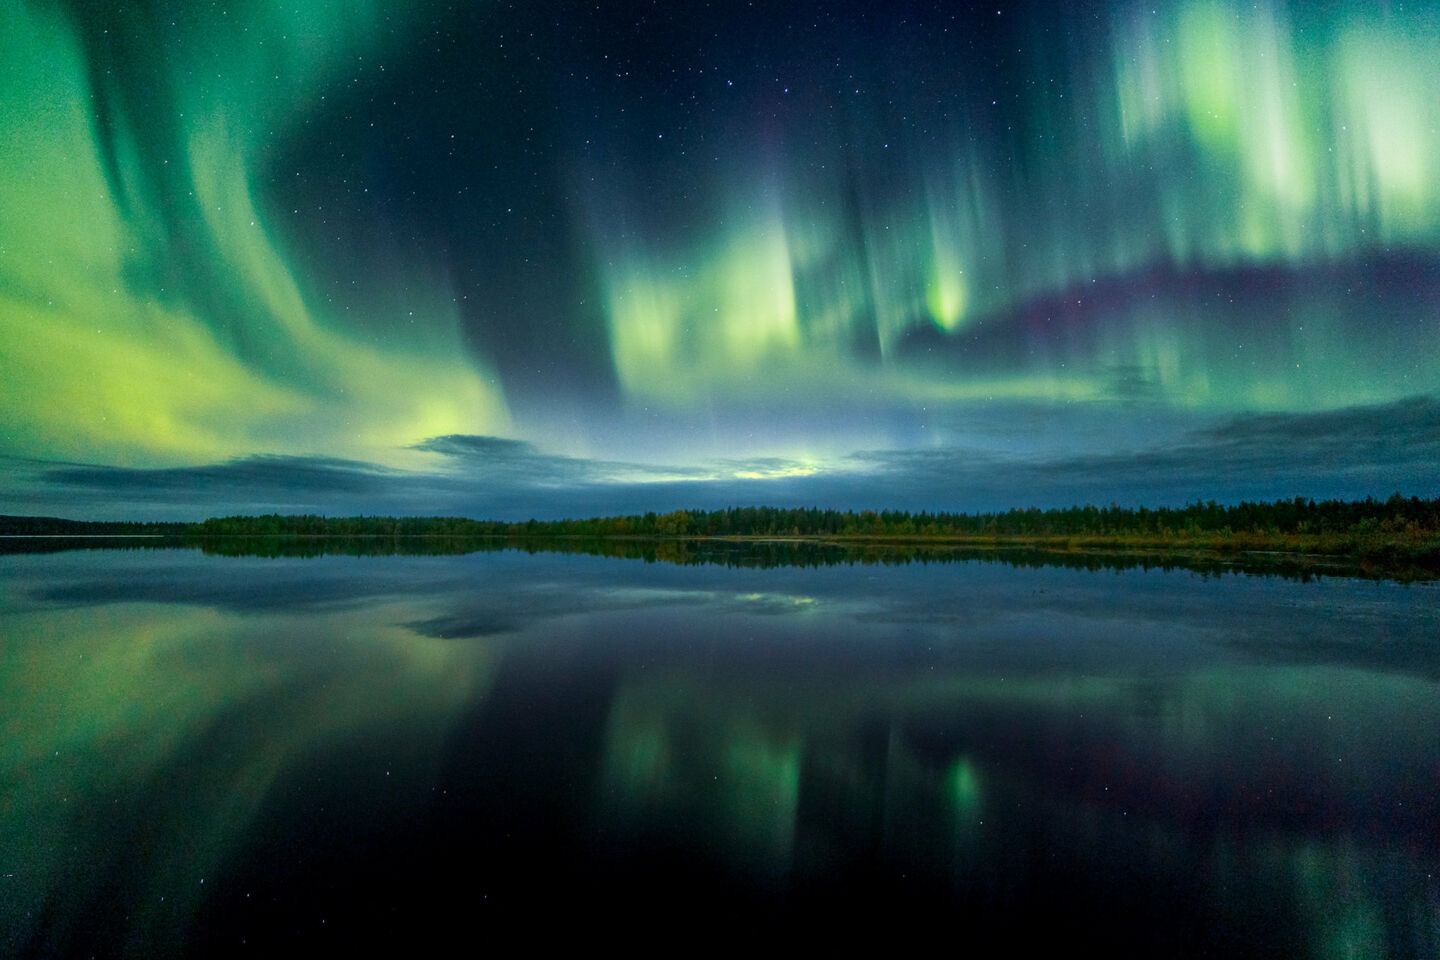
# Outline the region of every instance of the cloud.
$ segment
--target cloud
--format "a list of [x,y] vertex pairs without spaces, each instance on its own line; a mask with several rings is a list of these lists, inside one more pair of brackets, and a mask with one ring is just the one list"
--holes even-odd
[[1102,456],[1079,458],[1072,462],[1046,465],[1050,476],[1080,478],[1093,482],[1116,476],[1162,477],[1204,496],[1204,485],[1265,487],[1269,489],[1331,487],[1374,492],[1389,493],[1393,488],[1433,485],[1440,460],[1440,401],[1425,396],[1392,403],[1311,414],[1266,414],[1237,417],[1224,424],[1195,431],[1173,447],[1147,450],[1130,457]]
[[191,520],[233,513],[318,512],[343,504],[355,504],[358,512],[376,513],[401,505],[397,493],[408,487],[412,492],[428,485],[427,479],[374,464],[323,457],[257,456],[192,467],[142,469],[90,464],[62,464],[14,459],[5,461],[5,480],[0,483],[0,512],[55,515],[81,519],[134,518],[164,520]]
[[521,440],[479,435],[446,435],[430,438],[414,445],[416,449],[456,456],[489,458],[500,460],[535,457],[539,455],[534,445]]
[[763,457],[739,460],[721,460],[717,465],[724,474],[739,479],[759,480],[793,478],[811,476],[820,472],[823,468],[815,463],[779,457]]
[[256,491],[334,490],[348,492],[369,492],[377,490],[398,473],[394,470],[368,463],[333,458],[260,455],[215,464],[192,467],[139,469],[85,465],[53,467],[45,471],[45,478],[62,486],[123,491],[143,491],[159,493],[198,492],[241,485]]
[[1238,417],[1226,424],[1198,432],[1198,436],[1215,443],[1234,446],[1300,442],[1335,452],[1353,451],[1390,457],[1408,452],[1416,442],[1430,449],[1440,446],[1440,397],[1416,396],[1388,404],[1355,407],[1311,414],[1279,413]]
[[500,478],[515,483],[551,488],[580,484],[641,483],[707,479],[712,474],[703,467],[684,467],[571,457],[544,453],[528,442],[491,436],[448,435],[426,439],[412,449],[440,454],[452,460],[455,469],[475,478]]
[[1015,457],[957,447],[901,451],[860,451],[850,457],[865,471],[883,479],[904,499],[929,491],[949,490],[970,509],[1000,509],[1010,506],[1057,506],[1074,502],[1179,503],[1194,499],[1272,499],[1283,496],[1346,497],[1382,496],[1397,490],[1433,494],[1440,470],[1440,400],[1422,395],[1393,403],[1309,414],[1285,413],[1237,416],[1226,422],[1189,431],[1174,440],[1129,451],[1052,457]]
[[1195,427],[1118,452],[1074,452],[1060,456],[958,445],[921,449],[865,449],[831,462],[775,457],[712,460],[683,466],[581,458],[546,453],[527,442],[487,436],[448,435],[427,439],[414,448],[440,456],[432,469],[407,471],[334,458],[261,456],[186,468],[146,469],[9,460],[0,485],[0,513],[61,515],[81,519],[133,518],[190,520],[235,513],[284,513],[446,515],[525,520],[755,504],[972,511],[1096,502],[1176,506],[1199,498],[1220,500],[1385,496],[1394,491],[1434,496],[1440,472],[1440,399],[1423,395],[1394,403],[1323,412],[1248,415]]

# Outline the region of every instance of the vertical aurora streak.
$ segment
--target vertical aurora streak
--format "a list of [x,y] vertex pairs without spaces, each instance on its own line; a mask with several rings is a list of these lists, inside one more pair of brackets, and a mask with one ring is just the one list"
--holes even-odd
[[[1440,235],[1440,201],[1429,174],[1440,155],[1440,79],[1425,65],[1440,61],[1440,40],[1430,11],[1385,17],[1356,7],[1325,16],[1280,7],[1198,0],[1160,8],[1114,5],[1103,57],[1085,57],[1082,42],[1003,107],[1029,123],[1025,133],[996,134],[994,120],[958,115],[926,127],[927,142],[809,146],[833,136],[834,120],[799,116],[767,150],[789,162],[765,175],[766,197],[725,182],[712,191],[713,220],[646,257],[626,253],[607,261],[608,317],[620,380],[631,394],[683,404],[727,380],[746,380],[758,359],[802,376],[817,364],[861,378],[871,349],[888,362],[913,333],[935,328],[957,344],[957,363],[918,389],[998,392],[1048,398],[1045,382],[1065,369],[1091,381],[1083,395],[1104,395],[1101,370],[1120,365],[1140,370],[1169,404],[1270,409],[1305,408],[1392,397],[1440,375],[1434,359],[1412,351],[1434,337],[1434,304],[1375,323],[1369,305],[1301,295],[1278,318],[1162,300],[1137,312],[1127,301],[1156,274],[1203,276],[1218,287],[1251,284],[1246,271],[1276,271],[1295,277],[1404,250],[1432,255]],[[964,334],[991,329],[999,339],[1018,337],[1017,314],[1059,306],[1099,280],[1117,301],[1084,318],[1045,318],[1060,328],[1051,355],[1019,364],[963,344]],[[1268,355],[1259,379],[1248,356],[1223,356],[1211,341],[1215,325],[1266,341],[1288,325],[1286,352]],[[1343,340],[1369,328],[1372,376],[1362,390],[1335,387],[1357,352]],[[599,228],[596,246],[608,250],[644,247],[646,238]],[[917,389],[915,372],[890,362],[889,388],[905,396]],[[740,286],[764,297],[764,305],[722,295]],[[1309,361],[1322,367],[1320,376],[1284,374]],[[880,156],[904,147],[904,160]],[[1337,322],[1347,334],[1325,336]]]
[[500,435],[558,454],[689,466],[714,457],[844,457],[857,450],[973,445],[1019,452],[1034,416],[1113,421],[1099,455],[1134,446],[1236,415],[1333,411],[1434,395],[1440,388],[1440,73],[1440,10],[1199,0],[1077,8],[961,7],[710,9],[691,16],[623,3],[597,11],[541,2],[519,10],[434,3],[240,2],[214,8],[160,1],[55,4],[0,0],[0,123],[8,144],[0,160],[0,455],[137,467],[184,466],[273,454],[416,466],[430,437]]

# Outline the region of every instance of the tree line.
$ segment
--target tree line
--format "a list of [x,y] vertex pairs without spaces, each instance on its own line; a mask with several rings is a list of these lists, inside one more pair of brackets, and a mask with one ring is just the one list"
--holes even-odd
[[1286,499],[1221,505],[1212,500],[1173,507],[1075,506],[1058,509],[1029,508],[987,513],[760,507],[737,507],[556,520],[515,522],[448,517],[277,515],[216,517],[199,523],[95,522],[46,517],[0,516],[0,535],[66,535],[412,537],[795,537],[931,539],[1048,538],[1208,538],[1238,536],[1386,536],[1392,538],[1428,538],[1440,535],[1440,497],[1429,499],[1394,495],[1387,499],[1341,500]]
[[1353,535],[1432,536],[1440,534],[1440,500],[1396,495],[1384,500],[1369,497],[1362,501],[1294,499],[1221,505],[1212,500],[1175,507],[1076,506],[1060,509],[1016,509],[992,513],[911,512],[902,510],[862,511],[810,508],[734,507],[717,510],[685,510],[580,519],[513,522],[446,517],[330,517],[307,515],[214,518],[184,527],[185,534],[211,536],[255,535],[332,536],[760,537],[863,537],[919,539],[1195,537],[1250,535]]
[[0,516],[0,536],[182,536],[197,525],[189,523],[179,522],[111,521],[80,521],[54,517],[36,516]]

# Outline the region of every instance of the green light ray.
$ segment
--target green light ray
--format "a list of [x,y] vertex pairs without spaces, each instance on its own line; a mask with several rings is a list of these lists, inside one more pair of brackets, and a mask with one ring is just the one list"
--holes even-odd
[[[1440,386],[1440,364],[1424,346],[1425,306],[1376,318],[1377,303],[1339,302],[1335,290],[1303,291],[1276,302],[1174,302],[1163,289],[1152,305],[1124,303],[1084,319],[1050,316],[1044,328],[1010,333],[1008,355],[989,347],[962,352],[953,368],[917,368],[898,355],[904,340],[929,327],[961,343],[1037,299],[1076,293],[1082,307],[1086,285],[1154,270],[1214,276],[1268,267],[1301,273],[1403,247],[1434,253],[1440,246],[1440,193],[1431,174],[1440,162],[1440,75],[1425,66],[1440,61],[1440,43],[1427,12],[1383,17],[1358,9],[1289,12],[1282,5],[1191,1],[1114,11],[1103,58],[1078,63],[1069,113],[1038,99],[1024,172],[1005,153],[1016,149],[956,122],[956,131],[915,150],[908,164],[867,180],[863,160],[811,165],[767,155],[761,189],[725,178],[693,189],[714,194],[711,217],[673,237],[634,231],[634,217],[620,236],[592,224],[600,248],[625,251],[601,264],[616,371],[628,397],[677,410],[712,408],[737,392],[769,403],[795,403],[794,384],[830,380],[824,403],[841,393],[909,402],[923,398],[1130,402],[1135,396],[1115,392],[1116,370],[1133,371],[1152,402],[1190,409],[1314,409],[1387,400]],[[642,199],[620,174],[597,188],[611,204],[641,210]],[[1352,342],[1362,329],[1371,347],[1359,355]]]
[[[452,296],[440,287],[418,304],[376,303],[377,314],[418,313],[421,321],[384,345],[356,335],[340,317],[326,317],[304,298],[253,195],[252,180],[270,142],[311,98],[339,56],[369,49],[368,27],[381,21],[380,5],[307,4],[287,13],[265,6],[236,6],[237,25],[225,26],[209,11],[171,25],[179,39],[166,73],[151,80],[168,94],[178,117],[129,115],[111,92],[94,89],[75,30],[51,8],[5,0],[0,33],[0,102],[25,106],[6,113],[6,148],[0,163],[0,336],[0,400],[9,426],[0,437],[5,453],[145,465],[212,460],[259,452],[339,454],[394,460],[392,449],[443,432],[501,432],[508,424],[505,401],[463,346]],[[102,122],[95,104],[110,104]]]
[[[926,91],[949,108],[932,112],[904,85],[807,115],[705,103],[726,142],[672,155],[587,128],[590,160],[561,157],[576,238],[556,227],[553,253],[555,296],[485,289],[477,262],[535,252],[491,249],[506,228],[434,222],[375,238],[366,231],[391,210],[368,200],[316,194],[313,209],[277,208],[287,163],[342,132],[362,64],[418,71],[409,43],[434,21],[455,26],[438,4],[319,1],[282,5],[61,4],[0,0],[0,100],[6,144],[0,170],[0,454],[149,466],[220,460],[260,452],[342,456],[400,465],[414,462],[402,449],[429,435],[516,433],[510,402],[533,423],[558,370],[594,366],[587,386],[682,422],[733,420],[737,410],[886,409],[1000,397],[1046,403],[1153,404],[1185,410],[1317,410],[1440,390],[1433,304],[1307,282],[1376,258],[1411,256],[1426,271],[1440,254],[1440,23],[1434,10],[1197,0],[1106,8],[1107,22],[1040,38],[1006,77],[955,65],[952,89]],[[624,95],[594,87],[574,94],[546,89],[514,110],[633,107]],[[363,148],[398,166],[415,158],[364,133],[335,149]],[[1277,276],[1299,291],[1232,303],[1224,286],[1265,287]],[[450,173],[478,194],[515,186],[479,168]],[[906,72],[880,47],[872,65],[877,82]],[[537,345],[569,343],[575,354],[547,367]],[[991,80],[1017,85],[1009,100],[978,97]],[[592,424],[552,428],[578,450]],[[1205,303],[1182,291],[1195,275],[1216,288]],[[1111,301],[1092,302],[1087,289],[1109,282]],[[340,190],[361,162],[326,184]],[[337,293],[334,274],[362,281]],[[499,382],[529,388],[508,399]]]

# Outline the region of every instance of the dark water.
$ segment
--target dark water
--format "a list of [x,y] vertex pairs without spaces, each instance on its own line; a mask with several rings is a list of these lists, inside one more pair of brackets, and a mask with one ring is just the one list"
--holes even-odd
[[478,951],[512,928],[539,944],[573,941],[684,950],[719,940],[810,943],[881,932],[896,943],[935,930],[957,951],[1004,942],[1175,956],[1440,957],[1440,593],[1436,584],[1141,569],[1088,570],[982,562],[688,567],[598,556],[496,552],[454,556],[235,557],[150,549],[0,556],[0,955],[48,956],[400,951],[458,935]]

